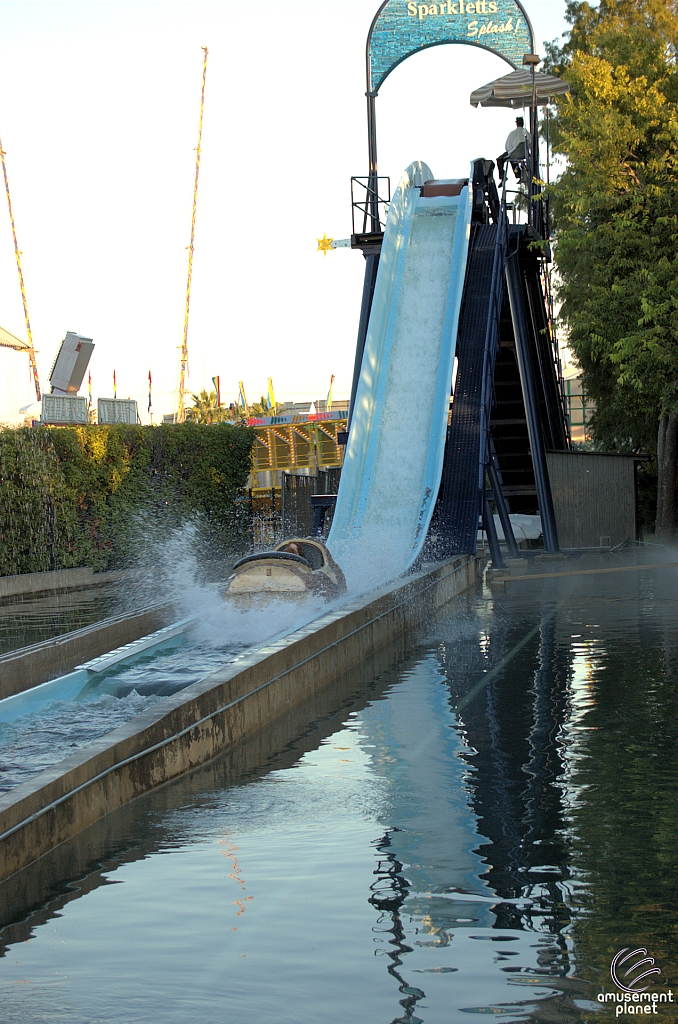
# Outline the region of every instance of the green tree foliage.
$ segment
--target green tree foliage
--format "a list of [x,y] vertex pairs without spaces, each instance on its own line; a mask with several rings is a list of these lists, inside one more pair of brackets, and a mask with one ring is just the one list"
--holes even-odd
[[281,414],[283,408],[282,404],[276,402],[273,407],[269,406],[268,399],[262,395],[259,402],[252,403],[249,408],[250,414],[256,417],[276,416]]
[[229,418],[227,409],[222,405],[217,405],[217,396],[215,391],[208,392],[203,388],[199,394],[192,394],[193,406],[186,408],[185,413],[186,422],[206,424],[221,422]]
[[[60,550],[62,568],[79,564],[76,552],[77,510],[69,498],[64,477],[58,472],[55,452],[47,431],[24,430],[10,431],[0,431],[0,575],[49,570],[52,566],[55,546]],[[58,536],[55,531],[58,522]]]
[[243,548],[247,542],[248,523],[243,496],[251,464],[252,430],[226,425],[185,424],[150,427],[124,425],[0,430],[0,575],[88,565],[98,570],[128,564],[151,535],[165,534],[190,519],[201,523],[206,545],[212,548]]
[[554,149],[567,158],[566,168],[553,190],[557,229],[557,261],[562,284],[562,315],[570,328],[570,343],[582,367],[586,390],[598,403],[592,427],[596,441],[610,450],[656,449],[659,436],[657,527],[666,537],[671,535],[675,519],[676,428],[678,424],[678,71],[676,64],[678,17],[666,0],[603,0],[597,8],[576,1],[568,4],[569,38],[563,46],[550,48],[550,65],[570,83],[571,95],[559,102],[553,133]]

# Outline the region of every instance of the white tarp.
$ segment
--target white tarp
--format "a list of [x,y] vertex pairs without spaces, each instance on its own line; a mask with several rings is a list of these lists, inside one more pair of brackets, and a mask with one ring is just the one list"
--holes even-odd
[[[542,535],[541,519],[539,515],[516,514],[510,514],[509,516],[516,542],[519,543],[524,540],[534,540],[539,539]],[[505,539],[503,529],[498,515],[494,515],[494,519],[498,537],[501,542]]]

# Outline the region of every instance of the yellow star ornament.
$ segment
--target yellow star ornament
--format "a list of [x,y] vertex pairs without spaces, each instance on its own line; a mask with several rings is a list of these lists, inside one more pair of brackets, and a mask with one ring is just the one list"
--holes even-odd
[[333,239],[327,237],[325,232],[322,239],[317,239],[318,245],[316,250],[323,252],[323,255],[326,256],[327,252],[332,249],[332,245]]

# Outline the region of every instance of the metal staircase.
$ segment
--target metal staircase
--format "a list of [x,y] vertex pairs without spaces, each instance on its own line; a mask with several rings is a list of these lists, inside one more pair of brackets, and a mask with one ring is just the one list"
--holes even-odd
[[505,194],[499,200],[492,178],[492,164],[478,160],[474,169],[474,218],[457,342],[458,366],[441,483],[431,535],[431,551],[438,557],[475,552],[477,531],[481,521],[486,531],[495,565],[502,565],[493,516],[493,504],[499,514],[511,555],[518,554],[508,513],[540,513],[546,552],[558,551],[558,541],[546,460],[546,449],[564,450],[570,446],[558,366],[542,284],[542,262],[548,249],[530,225],[507,225]]

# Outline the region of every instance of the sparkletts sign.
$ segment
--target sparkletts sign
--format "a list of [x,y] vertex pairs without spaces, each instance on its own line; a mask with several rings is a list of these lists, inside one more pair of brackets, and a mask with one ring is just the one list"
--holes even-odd
[[369,91],[375,96],[389,73],[406,58],[425,48],[448,43],[462,43],[479,46],[500,56],[515,68],[521,66],[524,53],[533,52],[533,37],[530,23],[521,4],[515,0],[445,0],[441,3],[424,3],[416,0],[387,0],[376,15],[368,39],[368,69],[370,77]]

